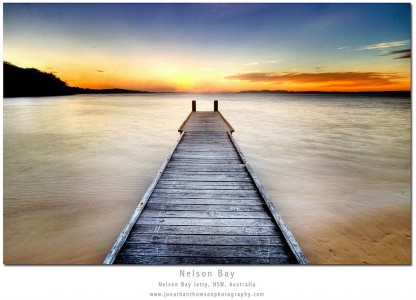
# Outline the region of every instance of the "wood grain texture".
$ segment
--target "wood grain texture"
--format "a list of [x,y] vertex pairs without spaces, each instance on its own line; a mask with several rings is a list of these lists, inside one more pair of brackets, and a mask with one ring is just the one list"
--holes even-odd
[[135,225],[130,235],[149,233],[154,234],[187,234],[210,235],[234,235],[232,236],[243,235],[251,236],[253,235],[258,236],[281,235],[277,227],[264,226],[240,227],[214,226],[187,226],[155,225],[135,224]]
[[152,196],[151,200],[149,202],[152,204],[161,204],[184,205],[221,205],[226,204],[235,207],[243,207],[255,205],[255,206],[265,204],[260,199],[256,198],[251,198],[251,199],[243,197],[244,198],[238,199],[231,197],[227,198],[224,196],[221,198],[211,199],[213,198],[183,198],[175,197],[177,198],[165,197],[156,197]]
[[248,257],[244,258],[228,257],[215,258],[209,257],[171,257],[149,256],[141,256],[135,255],[131,256],[127,255],[122,255],[124,256],[118,258],[115,262],[117,264],[133,264],[156,265],[228,265],[226,264],[235,265],[241,265],[286,264],[294,264],[293,259],[287,258],[264,258]]
[[153,218],[181,218],[204,219],[213,219],[211,218],[220,219],[270,219],[270,215],[265,211],[250,211],[246,212],[238,211],[219,211],[213,210],[209,211],[187,210],[188,211],[166,210],[152,210],[148,208],[142,213],[142,217]]
[[183,131],[189,132],[198,131],[219,131],[226,132],[232,130],[224,120],[219,113],[220,112],[193,112],[187,121],[181,129]]
[[288,239],[287,228],[283,227],[271,202],[232,136],[233,129],[220,112],[200,112],[192,111],[179,129],[182,136],[146,194],[146,199],[141,206],[139,214],[135,213],[120,236],[109,255],[112,259],[106,259],[105,263],[128,264],[286,264],[306,263],[299,259],[299,251],[293,247],[293,239]]
[[235,227],[258,226],[277,226],[272,220],[268,219],[258,219],[250,218],[251,219],[218,218],[166,218],[142,217],[138,219],[137,224],[152,225],[170,225],[193,226],[224,226]]
[[147,204],[146,209],[150,210],[171,211],[201,211],[205,212],[209,211],[224,212],[249,212],[256,211],[265,212],[265,205],[242,205],[240,202],[239,205],[230,205],[227,201],[227,204],[195,204],[174,204],[169,202],[165,203],[156,203],[152,202]]
[[254,246],[262,245],[271,246],[273,245],[278,246],[283,245],[281,238],[275,235],[269,236],[249,236],[217,235],[186,235],[164,234],[132,234],[130,239],[125,243],[136,244],[166,244],[189,245],[216,245],[239,246],[237,245]]
[[268,258],[272,257],[275,258],[289,258],[290,256],[289,252],[284,247],[260,245],[248,246],[240,245],[236,246],[214,245],[177,245],[155,244],[141,244],[139,248],[136,244],[126,243],[120,251],[120,255],[127,255],[131,256],[135,255],[146,256],[171,256],[194,257],[245,257]]

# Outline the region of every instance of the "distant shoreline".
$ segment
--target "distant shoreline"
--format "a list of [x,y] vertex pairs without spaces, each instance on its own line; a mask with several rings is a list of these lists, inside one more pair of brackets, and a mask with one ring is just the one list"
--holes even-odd
[[357,95],[379,95],[396,96],[394,95],[401,96],[411,96],[411,91],[374,91],[352,92],[346,92],[332,91],[328,92],[324,91],[302,91],[298,92],[294,91],[271,91],[265,90],[259,91],[254,90],[250,91],[241,91],[237,93],[245,93],[266,94],[336,94]]
[[21,68],[12,64],[7,62],[3,62],[4,87],[3,94],[3,98],[32,97],[37,97],[58,96],[84,94],[147,94],[156,93],[214,94],[304,94],[328,94],[351,95],[369,95],[390,96],[411,97],[411,91],[375,91],[353,92],[345,92],[333,91],[329,92],[323,91],[302,91],[272,90],[250,90],[234,92],[209,92],[205,93],[189,92],[167,91],[160,92],[150,91],[131,90],[118,88],[102,89],[95,89],[75,87],[69,86],[58,77],[51,73],[43,72],[33,68]]
[[[374,92],[325,92],[319,91],[297,92],[275,92],[253,91],[227,92],[205,92],[201,93],[195,92],[165,92],[141,91],[118,89],[82,89],[82,91],[77,91],[73,93],[52,95],[32,95],[10,96],[4,96],[4,98],[34,97],[51,97],[60,96],[83,95],[90,95],[133,94],[264,94],[287,95],[310,95],[314,94],[325,95],[348,95],[352,96],[369,95],[391,97],[411,97],[411,91],[396,91]],[[75,88],[73,89],[77,90],[80,88]]]

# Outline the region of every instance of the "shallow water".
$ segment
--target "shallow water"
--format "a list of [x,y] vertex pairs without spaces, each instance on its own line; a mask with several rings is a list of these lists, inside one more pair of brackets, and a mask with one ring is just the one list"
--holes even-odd
[[411,107],[410,98],[366,96],[317,95],[219,94],[145,94],[141,95],[81,95],[61,97],[4,99],[4,263],[45,264],[94,264],[102,261],[179,136],[177,129],[191,109],[191,100],[197,99],[197,110],[212,110],[212,100],[220,99],[220,110],[236,130],[234,136],[311,263],[410,263],[410,225]]

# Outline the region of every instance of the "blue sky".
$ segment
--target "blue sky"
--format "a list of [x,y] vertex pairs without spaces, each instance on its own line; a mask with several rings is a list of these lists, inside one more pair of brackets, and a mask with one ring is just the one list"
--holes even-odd
[[[332,86],[336,90],[351,90],[351,76],[342,77],[336,82],[330,80],[331,75],[353,74],[359,89],[391,90],[410,89],[410,59],[401,57],[396,51],[410,55],[411,21],[409,4],[268,4],[4,4],[4,59],[22,67],[34,67],[55,73],[70,84],[86,87],[118,87],[154,90],[203,91],[232,91],[250,89],[326,90]],[[248,74],[261,74],[254,81]],[[372,88],[369,82],[371,78],[376,79]],[[316,78],[321,78],[324,84],[317,84]],[[363,81],[358,81],[361,73]]]

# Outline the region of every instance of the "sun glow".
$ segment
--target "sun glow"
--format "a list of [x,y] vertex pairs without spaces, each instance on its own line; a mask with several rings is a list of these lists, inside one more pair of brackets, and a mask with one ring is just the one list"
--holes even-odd
[[[359,5],[334,6],[338,13],[352,18],[359,12],[371,16],[371,22],[360,19],[345,26],[341,18],[330,19],[334,26],[324,26],[326,17],[315,13],[314,6],[304,5],[307,22],[297,16],[298,6],[283,13],[280,4],[266,4],[258,11],[244,5],[225,5],[218,11],[209,5],[180,5],[166,4],[157,6],[136,4],[121,4],[80,6],[67,4],[64,9],[59,5],[15,4],[4,4],[4,60],[21,67],[34,68],[55,74],[69,85],[87,88],[118,88],[153,91],[202,92],[237,92],[243,90],[336,91],[382,91],[411,90],[410,5],[387,5],[383,14],[373,13]],[[400,12],[387,17],[393,7]],[[262,23],[265,15],[274,17]],[[375,21],[379,26],[372,26]]]

